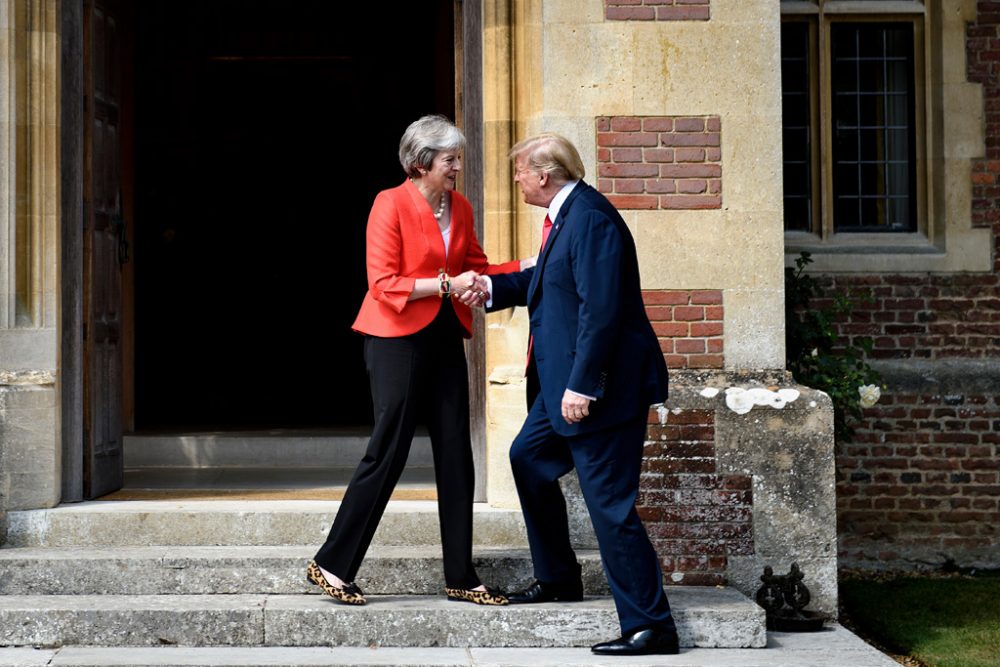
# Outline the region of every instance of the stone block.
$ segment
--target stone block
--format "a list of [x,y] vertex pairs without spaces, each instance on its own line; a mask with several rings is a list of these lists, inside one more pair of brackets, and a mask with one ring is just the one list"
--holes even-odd
[[[0,595],[100,595],[297,594],[318,593],[318,589],[304,579],[305,566],[316,550],[316,546],[250,547],[190,547],[121,547],[97,549],[69,548],[15,548],[0,551]],[[358,584],[368,595],[440,595],[444,587],[440,547],[392,547],[376,546],[370,549],[357,577]],[[475,567],[482,580],[489,585],[515,591],[533,581],[531,557],[528,550],[478,549],[474,553]],[[608,588],[598,553],[591,551],[578,552],[586,594],[607,596]]]
[[[62,506],[50,509],[9,512],[8,545],[13,546],[91,547],[177,545],[201,546],[206,545],[319,545],[324,541],[339,507],[339,501],[259,501],[251,503],[240,501],[95,501]],[[379,545],[427,546],[441,544],[436,501],[393,501],[388,506],[372,544]],[[478,503],[474,506],[474,544],[495,547],[523,547],[527,545],[522,515],[519,511],[498,509]]]
[[0,596],[0,645],[49,647],[67,645],[132,646],[189,645],[245,646],[262,644],[264,637],[264,596],[67,596]]
[[[265,613],[268,644],[294,646],[329,645],[489,647],[531,647],[586,646],[619,635],[621,630],[611,598],[589,598],[580,603],[565,604],[557,603],[525,606],[491,607],[452,603],[440,597],[430,599],[389,597],[373,599],[364,608],[339,605],[320,598],[276,596],[268,599]],[[682,646],[721,647],[762,647],[766,642],[763,610],[734,590],[676,588],[669,591]]]
[[47,376],[42,383],[29,382],[13,384],[0,383],[0,493],[4,497],[0,501],[0,512],[26,508],[50,507],[59,502],[61,471],[61,454],[56,430],[57,416],[54,383]]

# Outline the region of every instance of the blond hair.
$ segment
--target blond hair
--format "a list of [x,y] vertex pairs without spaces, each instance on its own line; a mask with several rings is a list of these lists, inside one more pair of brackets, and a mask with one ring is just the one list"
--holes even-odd
[[536,171],[547,173],[558,182],[565,182],[582,179],[585,174],[585,169],[581,158],[576,148],[567,138],[555,133],[547,132],[523,140],[514,145],[509,152],[509,157],[514,160],[524,156],[527,162],[526,166]]

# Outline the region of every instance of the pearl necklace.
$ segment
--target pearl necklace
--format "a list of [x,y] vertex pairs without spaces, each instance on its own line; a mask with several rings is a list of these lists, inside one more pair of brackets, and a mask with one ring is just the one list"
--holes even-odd
[[444,212],[446,204],[446,194],[442,192],[440,204],[436,212],[433,213],[436,220],[440,220]]

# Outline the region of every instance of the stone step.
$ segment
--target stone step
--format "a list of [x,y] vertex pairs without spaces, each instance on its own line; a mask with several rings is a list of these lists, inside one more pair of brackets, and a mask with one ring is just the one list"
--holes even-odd
[[[446,600],[443,596],[370,596],[368,605],[355,607],[339,604],[322,595],[131,595],[83,595],[75,596],[0,596],[0,646],[217,646],[494,647],[513,648],[586,647],[620,634],[614,603],[607,597],[592,597],[577,603],[488,607]],[[733,589],[670,587],[669,593],[683,646],[716,647],[763,647],[766,642],[764,610]]]
[[[324,541],[339,507],[338,501],[292,500],[247,501],[223,500],[183,501],[95,501],[64,505],[52,509],[8,511],[7,547],[93,547],[179,545],[319,545]],[[424,546],[440,544],[437,502],[433,501],[390,501],[374,539],[375,545]],[[478,546],[523,548],[527,545],[523,519],[519,510],[493,508],[481,502],[474,505],[474,544]],[[586,537],[582,530],[589,527],[578,521],[573,534],[581,533],[581,539],[573,543],[593,548],[593,537]]]
[[674,656],[599,657],[586,648],[431,648],[415,649],[411,648],[291,647],[159,647],[142,648],[68,647],[57,649],[0,648],[0,667],[374,667],[572,667],[583,665],[598,667],[793,667],[897,667],[897,663],[839,625],[829,625],[823,633],[769,633],[767,648],[689,648]]
[[[0,595],[97,595],[300,594],[317,590],[304,579],[305,565],[317,550],[315,546],[127,547],[84,549],[75,547],[0,549]],[[444,585],[440,547],[409,547],[377,546],[370,549],[357,579],[362,589],[369,595],[436,595],[442,592]],[[533,577],[530,555],[526,549],[477,549],[474,556],[477,572],[488,585],[514,590],[529,584]],[[582,566],[585,589],[589,595],[607,595],[608,589],[598,553],[592,550],[580,550],[577,555]]]
[[[184,467],[189,468],[239,467],[268,469],[289,466],[331,468],[345,467],[353,469],[364,455],[370,435],[370,427],[332,431],[281,430],[240,432],[196,432],[184,434],[130,434],[123,437],[124,463],[126,468]],[[408,466],[428,467],[433,464],[429,436],[419,433],[413,439],[408,460]]]

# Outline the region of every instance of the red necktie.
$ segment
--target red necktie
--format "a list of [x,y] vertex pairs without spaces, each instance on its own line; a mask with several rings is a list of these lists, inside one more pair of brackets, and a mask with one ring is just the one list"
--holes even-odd
[[548,215],[546,215],[543,224],[541,245],[539,253],[544,249],[553,225]]
[[[540,255],[546,244],[553,226],[550,216],[546,215],[543,223],[541,247],[540,246],[539,255]],[[533,349],[533,336],[529,336],[529,345],[526,363],[526,370],[530,362]]]

